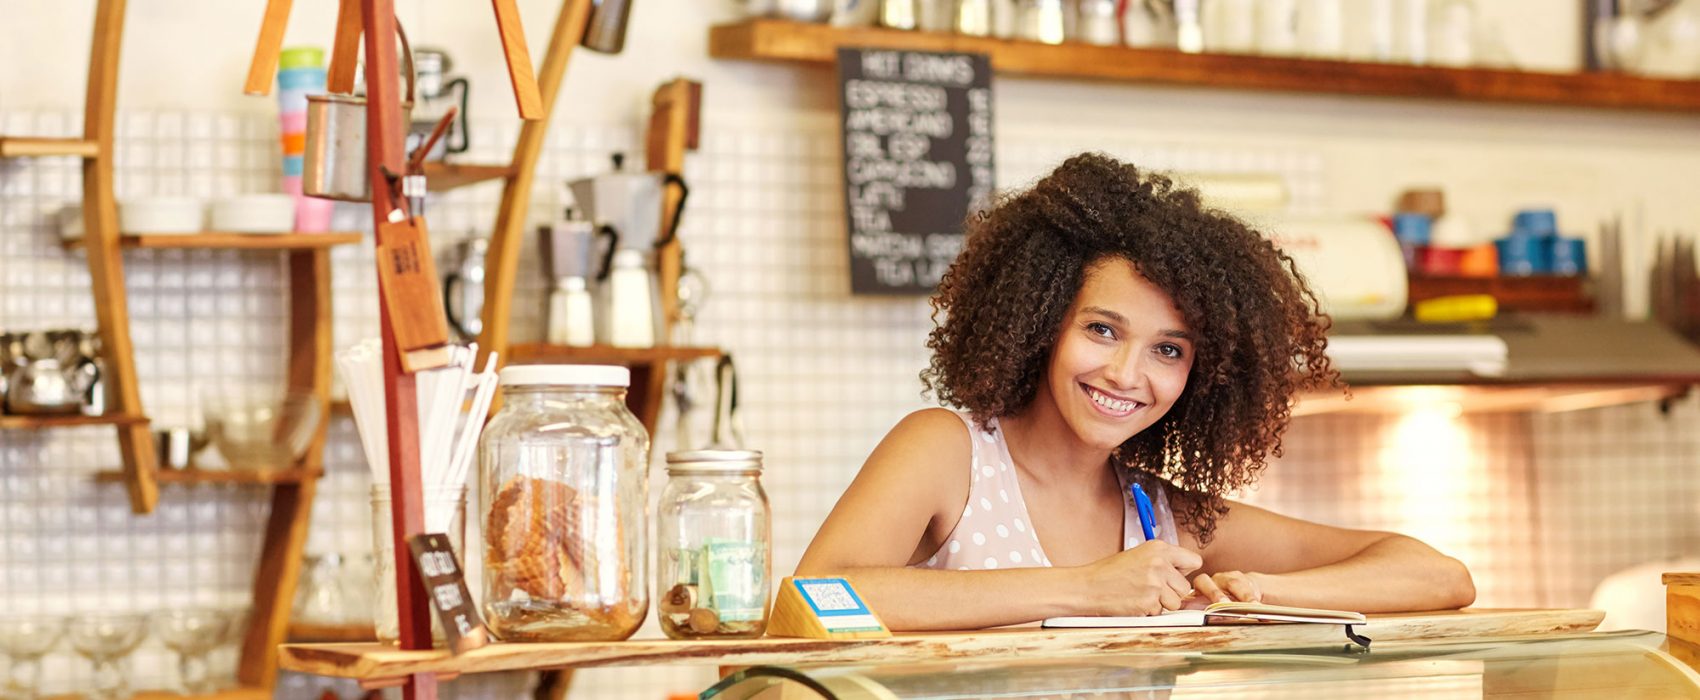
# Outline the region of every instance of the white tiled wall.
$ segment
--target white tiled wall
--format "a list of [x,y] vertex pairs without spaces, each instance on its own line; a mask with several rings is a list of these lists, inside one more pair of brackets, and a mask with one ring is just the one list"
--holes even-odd
[[[788,572],[865,455],[898,418],[922,405],[917,374],[925,364],[926,300],[849,297],[832,115],[816,112],[788,116],[780,129],[706,117],[702,149],[686,161],[693,192],[680,236],[713,289],[699,321],[699,340],[732,350],[742,373],[742,418],[750,445],[767,452],[766,484],[775,512],[775,572]],[[1584,603],[1593,580],[1624,565],[1692,551],[1700,476],[1695,404],[1688,400],[1667,416],[1646,405],[1553,416],[1317,417],[1295,422],[1287,452],[1251,499],[1287,513],[1345,525],[1407,529],[1473,564],[1484,605],[1574,605]],[[146,611],[187,604],[240,605],[247,599],[266,503],[262,490],[230,487],[166,487],[155,516],[130,516],[120,487],[91,484],[89,474],[117,463],[110,429],[0,432],[0,602],[61,612],[110,608]],[[207,387],[261,392],[281,377],[284,307],[280,257],[263,253],[136,251],[125,254],[137,353],[146,409],[160,425],[195,421],[196,395]],[[84,261],[58,247],[49,214],[78,197],[77,164],[66,159],[0,161],[0,329],[93,326]],[[275,188],[275,129],[269,117],[132,112],[120,121],[119,194],[222,194]],[[1351,178],[1322,152],[1234,139],[1164,140],[1146,129],[1098,126],[1000,131],[999,178],[1007,187],[1030,181],[1075,150],[1101,149],[1154,168],[1274,172],[1288,180],[1297,210],[1318,211],[1328,199],[1327,184]],[[336,418],[308,551],[358,555],[369,548],[366,470],[349,420]],[[613,151],[636,149],[636,128],[559,123],[541,163],[533,213],[540,220],[563,204],[562,180],[601,172]],[[339,348],[374,332],[377,312],[369,243],[334,252],[335,339]],[[707,686],[713,669],[586,670],[575,680],[575,697],[654,699]],[[432,200],[429,212],[434,244],[445,255],[456,240],[489,233],[500,185],[485,184]],[[527,254],[515,299],[516,341],[539,336],[541,274]],[[0,113],[5,133],[71,133],[78,127],[73,114]],[[516,130],[508,123],[474,129],[475,160],[504,160]],[[65,651],[49,659],[49,690],[75,689],[87,679],[86,664]],[[139,686],[170,683],[168,654],[151,642],[135,657]],[[488,679],[462,696],[505,696],[523,679]],[[323,681],[290,676],[284,697],[315,697]],[[369,217],[357,205],[338,211],[338,224],[365,229]],[[1412,441],[1410,430],[1452,430],[1453,442]],[[657,453],[671,445],[671,409],[663,414]]]

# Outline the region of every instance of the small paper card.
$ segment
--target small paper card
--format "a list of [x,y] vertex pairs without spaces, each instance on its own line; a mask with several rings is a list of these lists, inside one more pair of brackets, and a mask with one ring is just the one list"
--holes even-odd
[[484,646],[488,641],[488,633],[474,605],[447,536],[440,534],[421,534],[408,538],[409,548],[431,605],[441,624],[449,650],[456,655]]

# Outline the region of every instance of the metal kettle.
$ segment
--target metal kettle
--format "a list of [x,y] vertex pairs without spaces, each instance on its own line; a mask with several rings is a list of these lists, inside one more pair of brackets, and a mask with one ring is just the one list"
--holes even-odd
[[485,295],[486,259],[488,241],[483,238],[472,238],[458,243],[459,261],[444,278],[444,302],[448,321],[464,340],[474,340],[482,332],[482,309]]
[[[85,408],[97,403],[96,393],[100,383],[100,371],[93,358],[82,354],[83,334],[76,331],[54,331],[42,333],[31,333],[22,340],[22,363],[15,356],[10,358],[14,365],[6,383],[5,408],[8,413],[27,415],[48,415],[84,412]],[[18,351],[17,344],[12,343],[6,354],[11,356]]]

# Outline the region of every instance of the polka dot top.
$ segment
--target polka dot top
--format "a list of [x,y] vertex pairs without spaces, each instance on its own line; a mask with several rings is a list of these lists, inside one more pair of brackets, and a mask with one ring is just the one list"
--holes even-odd
[[[958,412],[972,437],[971,482],[968,499],[960,518],[940,549],[914,568],[950,570],[976,570],[1052,566],[1033,529],[1003,433],[994,418],[980,428],[968,414]],[[1158,538],[1175,544],[1175,525],[1164,488],[1160,484],[1151,493],[1156,518]],[[1131,548],[1145,541],[1132,499],[1125,499],[1123,531],[1124,549]],[[1118,475],[1124,494],[1126,482]]]

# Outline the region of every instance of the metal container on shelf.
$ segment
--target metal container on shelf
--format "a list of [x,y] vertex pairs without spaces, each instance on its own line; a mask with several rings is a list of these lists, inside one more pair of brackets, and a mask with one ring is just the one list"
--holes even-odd
[[674,639],[757,638],[765,632],[771,586],[771,509],[761,484],[762,452],[745,450],[693,450],[667,454],[669,480],[660,497],[658,519],[658,606],[662,631]]
[[647,478],[649,435],[624,402],[631,371],[615,366],[521,365],[504,368],[499,376],[506,402],[484,431],[480,446],[485,570],[483,608],[490,630],[505,641],[613,641],[627,638],[639,628],[648,611]]

